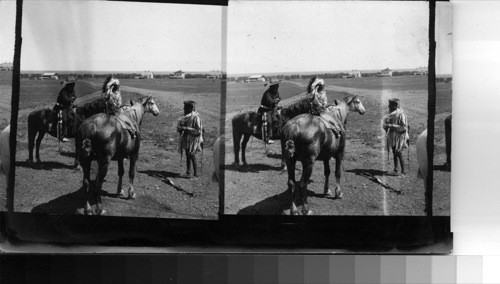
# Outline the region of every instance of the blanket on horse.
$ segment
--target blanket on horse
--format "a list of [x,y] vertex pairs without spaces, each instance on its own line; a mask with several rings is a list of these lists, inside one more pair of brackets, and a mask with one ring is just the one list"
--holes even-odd
[[344,126],[339,119],[332,114],[328,112],[321,112],[319,115],[320,119],[325,123],[326,128],[332,130],[336,138],[340,137],[344,132],[345,134],[345,128]]

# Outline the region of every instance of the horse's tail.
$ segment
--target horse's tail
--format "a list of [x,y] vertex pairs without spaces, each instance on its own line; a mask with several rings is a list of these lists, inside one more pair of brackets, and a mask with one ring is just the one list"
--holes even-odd
[[84,139],[82,143],[82,152],[85,157],[89,157],[91,155],[92,149],[92,145],[91,140],[87,138],[88,139]]
[[284,154],[285,158],[290,159],[294,157],[295,153],[295,144],[293,140],[287,140],[285,143],[285,149]]

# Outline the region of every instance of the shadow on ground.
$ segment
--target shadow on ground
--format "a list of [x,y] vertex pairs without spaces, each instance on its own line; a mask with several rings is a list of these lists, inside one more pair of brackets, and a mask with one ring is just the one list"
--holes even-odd
[[16,167],[21,167],[33,169],[38,170],[48,170],[50,171],[54,169],[75,169],[75,167],[73,163],[69,164],[61,163],[60,162],[48,161],[38,163],[25,161],[20,161],[16,162]]
[[290,208],[290,203],[291,199],[290,194],[287,190],[277,195],[272,196],[254,204],[242,209],[236,213],[239,215],[283,215],[285,210]]
[[249,172],[253,173],[257,173],[261,171],[280,171],[282,170],[280,166],[275,166],[264,164],[256,164],[240,165],[236,165],[232,164],[230,165],[224,165],[223,168],[224,170],[233,171],[243,172],[247,173]]

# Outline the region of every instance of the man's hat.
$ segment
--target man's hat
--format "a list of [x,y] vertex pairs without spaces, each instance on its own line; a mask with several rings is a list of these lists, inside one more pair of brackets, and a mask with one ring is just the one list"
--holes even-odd
[[393,98],[388,100],[389,101],[389,105],[399,107],[400,105],[400,100],[396,98]]
[[195,102],[191,100],[187,100],[189,101],[185,101],[183,102],[185,106],[195,107],[193,106],[195,106]]
[[65,86],[69,84],[76,83],[76,79],[72,76],[68,76],[65,81],[61,82],[61,84],[63,84]]
[[274,85],[279,84],[279,80],[276,78],[271,78],[270,82],[269,83],[270,86]]

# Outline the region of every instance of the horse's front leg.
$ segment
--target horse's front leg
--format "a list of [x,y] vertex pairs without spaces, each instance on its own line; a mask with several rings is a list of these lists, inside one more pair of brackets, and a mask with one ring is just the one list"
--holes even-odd
[[303,215],[310,215],[312,214],[312,210],[310,210],[308,205],[307,198],[307,185],[310,178],[312,174],[314,163],[314,161],[307,161],[302,163],[303,167],[303,171],[301,179],[299,183],[299,193],[303,204],[303,208],[302,211]]
[[246,147],[251,135],[246,133],[245,133],[243,137],[242,143],[241,146],[241,150],[242,160],[243,166],[247,166],[248,165],[246,161]]
[[296,191],[295,170],[296,160],[293,156],[292,158],[287,158],[286,163],[287,161],[288,181],[288,191],[290,192],[291,202],[290,211],[290,215],[298,215],[298,211],[295,203],[296,197]]
[[90,177],[90,161],[84,160],[86,161],[82,161],[83,175],[83,189],[85,192],[86,197],[86,201],[84,209],[84,214],[87,215],[92,215],[91,207],[89,202],[91,197],[91,187],[92,185]]
[[122,188],[124,171],[123,159],[118,159],[117,164],[118,162],[118,179],[119,177],[118,183],[116,196],[119,197],[124,197],[124,192]]
[[78,149],[77,139],[76,136],[74,140],[75,146],[75,156],[73,165],[76,171],[80,170],[79,169],[80,163],[79,164]]
[[325,179],[324,184],[324,194],[326,198],[334,197],[330,188],[329,187],[329,177],[331,173],[330,164],[330,159],[323,161],[324,165],[324,175]]
[[233,130],[233,144],[234,158],[235,160],[233,164],[237,166],[239,166],[239,162],[240,162],[239,158],[240,144],[241,135],[240,134],[235,132],[234,127]]
[[98,163],[98,175],[97,179],[96,196],[96,214],[99,215],[103,215],[107,212],[102,208],[102,202],[101,198],[102,186],[105,178],[107,174],[109,165],[111,160],[112,155],[108,155],[102,158],[99,158]]
[[129,174],[129,187],[128,198],[131,199],[135,199],[136,197],[136,195],[134,191],[134,180],[136,168],[136,163],[138,159],[138,152],[136,153],[131,155],[129,161],[130,161]]
[[336,184],[335,187],[335,194],[334,198],[336,199],[340,199],[344,196],[343,195],[340,188],[341,170],[343,158],[343,154],[338,154],[335,159],[336,160],[335,171]]
[[287,170],[287,166],[285,156],[285,151],[286,143],[285,139],[280,139],[282,152],[281,163],[281,170],[283,171]]
[[40,149],[40,147],[42,139],[44,138],[45,132],[39,132],[38,136],[36,140],[36,151],[35,156],[36,154],[36,159],[37,163],[41,163],[40,154],[39,155]]

